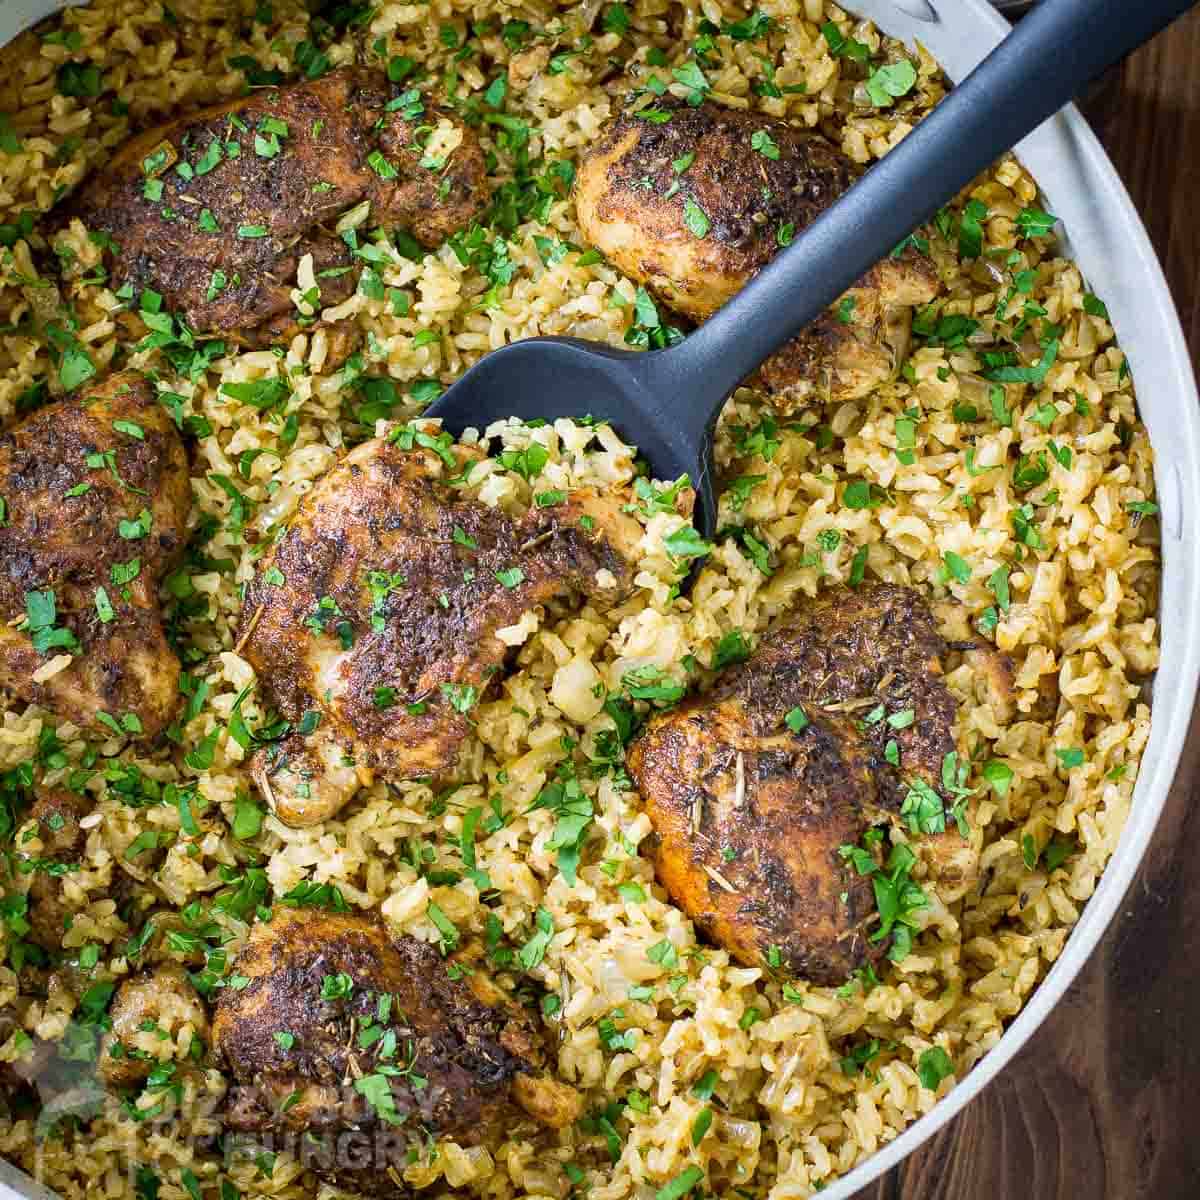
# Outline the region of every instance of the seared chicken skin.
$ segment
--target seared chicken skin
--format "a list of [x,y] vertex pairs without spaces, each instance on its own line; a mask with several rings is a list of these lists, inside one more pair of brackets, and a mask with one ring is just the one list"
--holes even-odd
[[[0,492],[7,509],[0,536],[0,687],[96,733],[118,726],[134,736],[156,737],[172,719],[179,702],[179,662],[164,637],[157,596],[159,581],[184,549],[190,492],[187,461],[182,442],[150,383],[134,372],[122,372],[76,397],[42,407],[0,437]],[[73,655],[68,666],[48,675],[56,656]]]
[[484,158],[475,135],[454,116],[427,106],[415,91],[405,92],[378,73],[348,67],[312,81],[259,90],[235,102],[203,109],[143,133],[124,145],[100,173],[85,182],[67,213],[111,239],[108,256],[114,284],[153,289],[198,333],[217,334],[241,343],[265,344],[294,335],[300,313],[292,297],[301,260],[311,253],[320,296],[313,308],[333,306],[355,291],[358,263],[333,227],[341,213],[365,200],[371,205],[365,228],[406,228],[422,245],[433,248],[479,215],[486,201]]
[[474,965],[464,977],[452,979],[435,948],[410,937],[395,937],[373,916],[276,907],[270,922],[255,925],[231,972],[249,980],[244,988],[222,990],[213,1024],[213,1050],[232,1078],[225,1121],[230,1129],[287,1136],[305,1134],[343,1149],[330,1161],[318,1154],[313,1169],[342,1186],[377,1195],[407,1195],[402,1176],[410,1144],[421,1148],[428,1137],[476,1145],[528,1115],[555,1128],[567,1127],[581,1114],[577,1092],[545,1075],[546,1056],[535,1025],[526,1012]]
[[305,496],[290,527],[263,559],[245,598],[243,651],[281,715],[302,731],[305,713],[319,713],[320,724],[257,753],[253,767],[260,788],[281,818],[294,826],[316,823],[334,814],[373,767],[403,779],[434,776],[451,768],[470,725],[471,709],[487,688],[508,651],[496,631],[517,622],[525,612],[572,588],[604,607],[631,595],[640,527],[614,502],[582,489],[551,508],[535,507],[520,521],[467,497],[444,481],[462,467],[446,447],[453,469],[438,454],[414,442],[411,428],[357,446]]
[[[875,910],[872,885],[838,852],[842,845],[855,845],[874,823],[910,821],[912,782],[922,781],[935,799],[936,816],[924,815],[925,833],[914,838],[914,849],[925,854],[944,899],[961,894],[974,878],[979,848],[978,834],[963,839],[948,812],[954,797],[942,794],[942,762],[954,749],[955,703],[941,677],[944,646],[921,599],[907,588],[884,584],[831,591],[800,609],[767,635],[751,659],[729,671],[712,692],[653,718],[628,752],[628,767],[654,825],[657,874],[676,903],[711,937],[748,965],[770,963],[819,984],[834,984],[884,951],[884,942],[870,940]],[[886,750],[894,740],[898,756]]]
[[[671,113],[666,123],[654,123],[629,112],[622,114],[580,164],[574,193],[579,223],[584,236],[626,275],[649,288],[674,310],[700,323],[724,304],[786,244],[854,183],[859,169],[825,139],[775,118],[706,102],[696,107],[664,99],[653,106]],[[860,397],[896,374],[907,352],[912,306],[930,302],[939,286],[933,263],[909,246],[899,257],[881,261],[831,309],[762,366],[754,383],[771,393],[777,406],[786,411],[812,399],[845,400]],[[697,205],[710,224],[701,237],[685,222],[685,204]]]

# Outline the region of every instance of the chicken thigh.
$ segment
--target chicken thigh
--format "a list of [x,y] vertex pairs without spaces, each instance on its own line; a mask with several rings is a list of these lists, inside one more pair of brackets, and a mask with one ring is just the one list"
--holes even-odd
[[464,495],[445,481],[462,467],[445,438],[435,451],[430,433],[403,426],[393,436],[367,442],[354,449],[305,496],[291,525],[261,562],[243,606],[244,651],[274,703],[296,732],[257,754],[253,767],[260,788],[282,820],[300,826],[331,817],[375,767],[401,778],[433,777],[451,768],[471,724],[470,713],[503,663],[507,648],[496,632],[517,622],[525,612],[572,588],[604,607],[631,595],[640,526],[613,501],[581,489],[549,507],[535,507],[520,521]]
[[402,1175],[410,1145],[421,1149],[429,1138],[474,1146],[528,1114],[555,1128],[567,1127],[581,1114],[578,1093],[545,1074],[546,1054],[534,1022],[522,1008],[489,979],[477,963],[453,979],[435,948],[411,937],[395,937],[373,916],[276,907],[270,922],[257,922],[231,971],[248,983],[221,991],[213,1023],[213,1053],[233,1077],[224,1122],[242,1132],[304,1135],[337,1150],[311,1159],[314,1170],[337,1183],[373,1195],[407,1195]]
[[871,884],[840,858],[838,846],[856,843],[865,827],[864,815],[875,803],[869,756],[848,719],[815,715],[803,733],[793,733],[780,718],[772,724],[732,695],[722,699],[696,698],[654,721],[629,751],[629,772],[644,796],[654,828],[657,875],[676,904],[713,940],[742,962],[758,966],[776,951],[780,967],[816,982],[839,982],[883,949],[867,941],[874,904]]
[[[630,112],[620,115],[580,165],[574,192],[579,224],[586,239],[631,279],[646,285],[672,309],[700,323],[712,314],[854,182],[859,169],[824,138],[763,114],[726,108],[708,100],[696,107],[665,99],[653,106],[669,118],[660,124]],[[764,364],[753,383],[770,392],[777,406],[787,411],[813,399],[844,400],[858,398],[896,375],[908,350],[912,306],[930,302],[939,283],[932,262],[909,245],[899,256],[881,261],[831,308]]]
[[91,232],[106,235],[113,284],[154,289],[194,330],[247,344],[268,344],[292,336],[302,315],[292,297],[301,261],[310,254],[318,296],[304,296],[306,308],[332,307],[354,292],[359,269],[351,248],[333,231],[339,215],[363,201],[369,203],[368,227],[405,228],[424,246],[433,248],[479,215],[486,201],[485,162],[476,137],[457,117],[426,106],[417,90],[404,91],[376,73],[347,67],[314,80],[255,91],[245,98],[182,116],[130,140],[99,173],[85,182],[65,215],[80,217]]
[[0,687],[94,732],[118,730],[151,740],[167,726],[177,709],[180,664],[165,638],[158,604],[158,584],[184,549],[190,493],[187,459],[182,442],[151,384],[136,372],[121,372],[75,397],[42,407],[0,437],[0,489],[5,515],[0,535]]
[[979,848],[951,759],[950,784],[943,766],[954,752],[956,705],[942,678],[941,656],[946,651],[924,602],[908,588],[883,584],[831,590],[798,609],[766,636],[750,660],[730,670],[713,691],[653,718],[629,750],[628,767],[654,825],[656,872],[673,899],[705,932],[744,963],[768,963],[821,984],[836,983],[883,952],[883,940],[872,941],[872,885],[840,851],[877,823],[903,823],[946,900],[962,894],[975,877]]

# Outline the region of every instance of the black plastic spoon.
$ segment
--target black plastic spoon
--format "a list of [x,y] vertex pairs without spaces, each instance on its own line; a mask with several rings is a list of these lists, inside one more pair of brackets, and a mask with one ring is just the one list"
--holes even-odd
[[1196,0],[1044,0],[932,113],[709,320],[674,348],[649,352],[627,351],[572,338],[537,338],[514,342],[485,356],[426,411],[455,433],[511,416],[525,420],[590,416],[609,420],[625,440],[639,447],[655,478],[672,480],[687,473],[697,489],[696,525],[706,537],[714,531],[716,514],[711,432],[723,403],[736,386],[985,168],[1069,101],[1087,82],[1189,9]]

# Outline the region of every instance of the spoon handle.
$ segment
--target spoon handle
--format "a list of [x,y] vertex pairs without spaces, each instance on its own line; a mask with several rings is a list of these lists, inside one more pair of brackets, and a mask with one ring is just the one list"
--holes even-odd
[[644,382],[674,419],[706,432],[729,392],[995,160],[1068,102],[1086,83],[1190,8],[1196,0],[1045,0],[910,133],[735,296],[679,346],[645,355]]

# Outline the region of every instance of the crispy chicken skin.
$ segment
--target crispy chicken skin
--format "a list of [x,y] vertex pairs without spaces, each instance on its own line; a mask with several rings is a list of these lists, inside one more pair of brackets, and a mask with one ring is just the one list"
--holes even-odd
[[435,948],[410,937],[394,937],[375,916],[276,907],[270,922],[256,924],[231,970],[250,981],[242,990],[224,989],[213,1020],[213,1051],[232,1079],[225,1118],[228,1128],[247,1132],[308,1135],[339,1141],[340,1154],[323,1165],[319,1155],[313,1169],[342,1185],[376,1195],[406,1195],[401,1176],[410,1142],[421,1145],[427,1136],[475,1145],[528,1113],[554,1128],[566,1127],[581,1114],[576,1092],[545,1075],[546,1057],[537,1028],[526,1012],[475,965],[467,976],[453,980]]
[[[779,119],[706,102],[696,107],[665,99],[654,106],[671,114],[667,123],[653,123],[628,112],[620,115],[580,165],[574,192],[579,223],[585,237],[627,276],[648,286],[672,309],[701,322],[727,301],[778,252],[789,231],[799,233],[854,183],[859,169],[826,140]],[[812,399],[846,400],[860,397],[896,374],[907,350],[912,305],[927,303],[935,297],[939,283],[932,263],[909,246],[900,257],[879,263],[836,305],[763,365],[755,382],[771,394],[777,406],[786,410]],[[706,235],[699,238],[684,222],[686,202],[697,204],[711,223]],[[777,159],[760,153],[750,141],[761,130],[779,150]],[[674,167],[690,155],[695,156],[684,171]]]
[[297,732],[256,756],[253,767],[261,790],[284,821],[302,826],[331,817],[373,767],[403,779],[436,775],[450,768],[470,727],[469,711],[501,666],[507,649],[495,634],[538,605],[573,588],[605,607],[631,595],[640,527],[613,502],[582,489],[551,508],[535,507],[520,521],[463,495],[443,481],[458,470],[421,445],[407,450],[384,437],[356,447],[305,496],[290,527],[261,562],[243,605],[244,652],[278,710],[296,726],[310,709],[323,715],[318,728],[306,737]]
[[[884,945],[871,942],[872,888],[837,852],[842,844],[856,844],[872,823],[897,822],[912,779],[922,779],[950,806],[941,784],[942,759],[954,749],[955,702],[942,678],[941,655],[946,651],[928,610],[916,593],[902,586],[881,585],[832,589],[792,613],[769,633],[749,660],[727,672],[713,691],[652,719],[628,752],[628,766],[654,827],[656,872],[675,901],[707,934],[745,963],[762,964],[770,947],[778,947],[783,968],[820,984],[836,983],[881,953]],[[977,872],[978,834],[964,839],[949,816],[946,832],[914,837],[914,849],[924,858],[945,900],[963,894]],[[796,733],[784,719],[799,707],[810,722]],[[884,756],[889,740],[898,743],[899,767]],[[912,712],[895,723],[884,717]]]
[[[333,228],[340,214],[365,199],[371,203],[368,227],[406,227],[422,245],[433,248],[479,215],[486,201],[485,161],[476,136],[453,115],[415,103],[390,112],[387,105],[403,91],[377,72],[347,67],[312,81],[258,90],[243,99],[190,113],[133,138],[83,187],[65,211],[115,243],[108,254],[114,284],[153,289],[197,331],[252,345],[285,340],[300,328],[291,294],[302,257],[311,253],[322,306],[333,306],[354,292],[359,265]],[[426,145],[444,166],[427,168]]]
[[[180,664],[164,637],[158,602],[158,583],[184,549],[190,492],[187,461],[182,442],[150,383],[135,372],[121,372],[71,398],[42,407],[0,437],[0,495],[5,498],[7,518],[0,532],[0,686],[77,724],[99,728],[98,714],[106,713],[130,732],[151,740],[172,720],[177,707]],[[34,673],[68,648],[52,644],[40,653],[26,624],[16,625],[34,592],[54,594],[54,627],[67,629],[80,644],[70,665],[44,682],[33,682]]]

